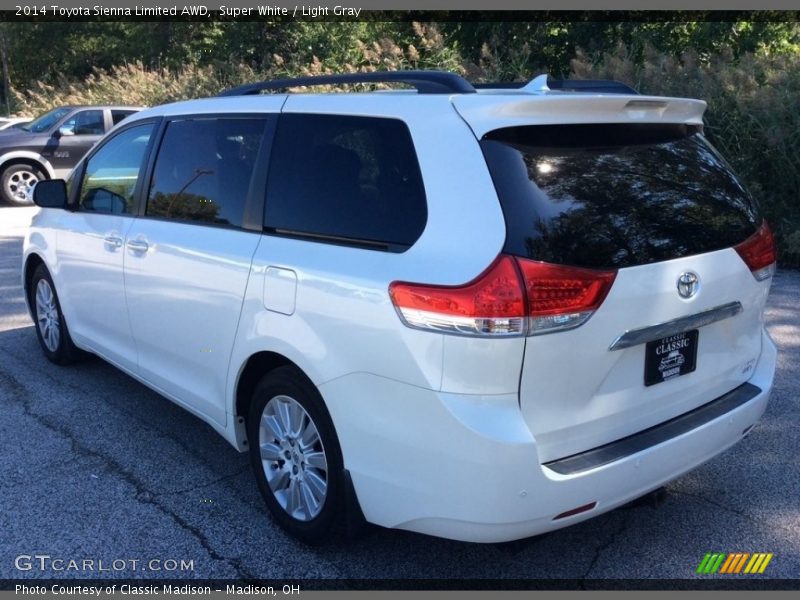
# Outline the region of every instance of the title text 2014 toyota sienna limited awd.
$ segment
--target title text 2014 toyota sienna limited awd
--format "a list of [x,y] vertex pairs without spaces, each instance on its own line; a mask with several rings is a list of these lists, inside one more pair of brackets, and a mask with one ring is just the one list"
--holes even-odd
[[[772,234],[748,194],[702,133],[703,101],[645,96],[614,82],[558,82],[539,77],[523,87],[477,89],[454,73],[394,72],[264,82],[238,88],[216,97],[156,107],[131,116],[105,137],[77,167],[68,181],[41,182],[33,193],[39,207],[24,244],[23,282],[43,352],[56,364],[71,362],[81,350],[93,352],[209,423],[240,451],[249,451],[260,489],[277,522],[304,541],[320,540],[336,522],[363,515],[368,522],[462,540],[487,542],[517,539],[576,523],[642,496],[715,456],[742,438],[764,412],[776,365],[776,349],[763,328],[763,312],[776,259]],[[293,86],[381,81],[417,88],[374,92],[285,94]]]

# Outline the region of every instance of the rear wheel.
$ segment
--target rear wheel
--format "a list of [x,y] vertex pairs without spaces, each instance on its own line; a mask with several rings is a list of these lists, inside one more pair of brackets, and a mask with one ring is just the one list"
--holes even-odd
[[36,268],[28,288],[29,301],[33,312],[38,340],[45,355],[50,361],[60,365],[72,363],[79,358],[80,352],[72,341],[60,305],[51,276],[45,266],[41,264]]
[[1,177],[2,191],[3,198],[9,203],[16,205],[28,205],[32,204],[31,192],[34,185],[45,178],[44,174],[37,168],[25,163],[17,163],[9,166],[4,169]]
[[248,419],[248,436],[251,461],[259,488],[271,512],[280,525],[292,535],[307,543],[320,543],[328,534],[341,513],[343,492],[343,460],[333,425],[318,391],[298,370],[292,367],[280,367],[264,377],[255,390]]

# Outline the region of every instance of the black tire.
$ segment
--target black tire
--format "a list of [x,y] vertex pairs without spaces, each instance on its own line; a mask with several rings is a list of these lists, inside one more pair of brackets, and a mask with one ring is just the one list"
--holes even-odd
[[32,205],[32,199],[29,198],[28,189],[37,181],[41,181],[47,178],[45,174],[38,168],[26,163],[16,163],[8,166],[4,169],[0,178],[0,194],[7,203],[18,206]]
[[[297,368],[285,366],[273,370],[260,381],[254,392],[247,421],[247,430],[251,462],[259,489],[271,513],[281,527],[296,538],[308,544],[319,544],[329,537],[334,526],[340,524],[343,509],[344,479],[342,454],[332,421],[317,389]],[[307,417],[315,427],[320,443],[314,446],[315,450],[301,450],[301,441],[295,437],[300,456],[307,457],[313,452],[318,455],[321,447],[327,466],[326,479],[327,491],[323,501],[319,502],[319,512],[312,517],[307,504],[297,512],[306,518],[295,518],[282,504],[290,496],[289,487],[273,492],[267,478],[266,469],[271,468],[274,483],[276,476],[295,468],[295,478],[298,472],[289,458],[280,465],[278,460],[262,461],[260,436],[263,426],[266,438],[274,431],[261,423],[270,400],[275,400],[271,409],[281,402],[287,403],[286,398],[299,404],[305,412],[302,422],[308,427]],[[321,475],[322,471],[301,462],[300,478]],[[294,481],[295,485],[310,488],[310,484]],[[275,446],[276,436],[271,443]],[[301,490],[298,497],[303,495]]]
[[[58,365],[66,365],[77,361],[82,355],[81,351],[74,345],[61,309],[54,283],[46,267],[41,263],[34,272],[27,291],[37,336],[41,347],[47,359]],[[38,302],[37,295],[41,282],[48,287],[52,294],[53,309],[49,311],[50,317],[48,321],[47,312],[42,313],[42,303]],[[45,323],[46,322],[58,332],[58,341],[54,344],[52,335]],[[51,318],[57,316],[57,326]]]

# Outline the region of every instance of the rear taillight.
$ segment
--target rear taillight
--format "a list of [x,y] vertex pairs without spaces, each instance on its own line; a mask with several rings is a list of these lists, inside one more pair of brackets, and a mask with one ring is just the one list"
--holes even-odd
[[390,285],[389,292],[396,309],[405,323],[413,327],[467,335],[512,336],[525,334],[525,300],[516,266],[512,257],[501,255],[490,268],[473,281],[461,286],[449,287],[394,282]]
[[756,280],[761,281],[766,279],[773,275],[775,271],[775,266],[777,255],[775,243],[773,235],[766,221],[764,221],[756,233],[743,242],[734,247],[735,249],[751,271]]
[[557,265],[542,262],[517,259],[524,279],[528,304],[529,334],[546,333],[578,327],[586,321],[602,303],[610,290],[616,276],[616,271],[595,270]]
[[473,281],[461,286],[438,286],[397,282],[391,284],[389,290],[393,302],[403,321],[411,327],[474,336],[516,336],[541,334],[577,327],[585,322],[601,304],[607,295],[616,275],[616,271],[598,271],[550,264],[500,255],[490,268]]

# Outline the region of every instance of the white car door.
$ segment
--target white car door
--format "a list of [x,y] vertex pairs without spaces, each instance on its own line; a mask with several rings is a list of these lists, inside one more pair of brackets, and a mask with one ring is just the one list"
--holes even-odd
[[235,338],[253,256],[261,236],[260,211],[256,218],[246,216],[253,205],[263,210],[263,180],[267,166],[260,153],[275,118],[264,114],[253,116],[175,117],[168,121],[153,168],[143,215],[134,222],[127,239],[125,266],[126,292],[132,327],[139,352],[139,374],[166,395],[201,416],[224,426],[226,420],[225,392],[229,358]]
[[135,370],[137,364],[136,349],[132,337],[124,291],[123,267],[125,238],[134,220],[136,195],[139,178],[155,126],[153,121],[132,126],[118,132],[103,143],[76,172],[70,185],[78,185],[75,210],[63,211],[57,233],[58,267],[58,288],[63,310],[73,338],[78,345],[88,348],[129,371]]

